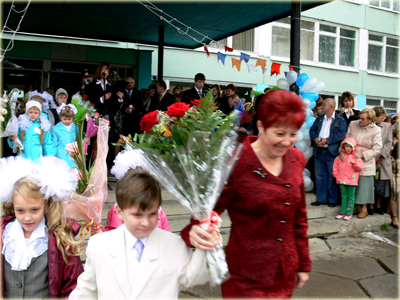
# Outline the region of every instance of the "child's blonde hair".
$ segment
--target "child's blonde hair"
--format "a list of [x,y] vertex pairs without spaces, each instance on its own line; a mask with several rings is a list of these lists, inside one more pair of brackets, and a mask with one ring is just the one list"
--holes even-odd
[[[57,243],[57,247],[60,251],[63,257],[64,261],[68,264],[67,256],[79,256],[77,244],[72,236],[72,230],[71,226],[67,224],[63,208],[61,201],[53,201],[50,197],[48,200],[44,200],[44,195],[40,191],[39,182],[24,177],[15,183],[12,194],[13,199],[15,195],[19,195],[23,197],[29,197],[35,199],[43,199],[45,202],[45,215],[47,219],[47,225],[50,231],[54,233]],[[9,203],[3,203],[3,213],[7,215],[14,215],[15,213],[12,201]]]
[[[44,132],[42,129],[39,135],[40,140],[41,144],[42,145],[43,145],[44,139]],[[41,112],[41,111],[38,107],[34,106],[30,107],[26,112],[27,114],[29,110],[31,110],[35,109],[39,111],[40,114]],[[20,138],[21,142],[23,140],[25,133],[25,131],[21,131]],[[40,119],[39,117],[39,122],[41,123]],[[42,97],[38,96],[37,97],[41,98]],[[36,97],[36,95],[32,97]],[[35,99],[34,101],[36,101]],[[40,102],[39,100],[38,102]]]
[[42,106],[45,101],[42,97],[38,95],[34,95],[34,97],[33,95],[29,101],[36,101],[40,103]]
[[60,117],[61,119],[61,117],[72,118],[74,117],[74,113],[69,106],[64,106],[66,107],[62,109],[59,115]]

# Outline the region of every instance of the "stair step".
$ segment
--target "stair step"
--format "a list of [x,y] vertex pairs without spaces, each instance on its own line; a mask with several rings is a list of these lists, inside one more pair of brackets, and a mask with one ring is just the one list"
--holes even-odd
[[307,217],[310,221],[310,219],[315,219],[329,217],[338,215],[340,212],[341,207],[339,205],[335,207],[328,207],[327,205],[313,206],[307,203],[306,207],[307,213]]

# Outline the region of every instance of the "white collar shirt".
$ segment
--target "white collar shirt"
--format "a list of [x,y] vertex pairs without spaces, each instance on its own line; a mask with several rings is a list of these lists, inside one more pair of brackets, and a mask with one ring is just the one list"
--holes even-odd
[[197,87],[195,87],[196,90],[200,97],[201,94],[202,96],[202,90],[197,89]]
[[[106,78],[105,80],[105,85],[104,84],[103,84],[101,80],[97,79],[96,84],[100,84],[104,92],[105,88],[105,86],[106,85],[109,84]],[[104,96],[100,97],[100,102],[103,103],[104,103],[103,97]]]
[[[125,245],[130,252],[136,252],[136,250],[134,247],[138,239],[137,237],[136,237],[131,233],[129,231],[126,227],[125,223],[124,226]],[[140,239],[142,242],[145,247],[148,239],[148,237],[144,237],[146,238]]]
[[[332,118],[327,119],[326,113],[324,116],[321,130],[319,136],[322,138],[329,138],[330,134],[330,131],[332,123],[335,118],[335,113],[333,113],[331,117]],[[326,143],[323,147],[327,148],[328,146]]]

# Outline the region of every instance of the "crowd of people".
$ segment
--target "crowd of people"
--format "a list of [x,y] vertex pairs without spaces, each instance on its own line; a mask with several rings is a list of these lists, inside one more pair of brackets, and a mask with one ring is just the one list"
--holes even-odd
[[[205,231],[194,218],[179,236],[170,233],[167,216],[161,207],[161,189],[159,183],[141,168],[130,170],[128,165],[121,176],[117,176],[116,203],[108,211],[107,226],[93,228],[86,252],[87,258],[84,270],[78,257],[80,253],[73,238],[79,228],[75,221],[63,217],[62,199],[67,191],[70,170],[75,164],[65,146],[76,140],[73,118],[77,111],[65,89],[59,88],[52,97],[51,90],[32,93],[26,105],[26,113],[19,116],[19,133],[7,139],[11,149],[19,138],[25,148],[20,157],[1,159],[0,194],[6,215],[2,217],[2,235],[1,244],[4,264],[1,295],[6,298],[69,297],[73,299],[177,298],[181,288],[205,283],[210,280],[205,261],[206,252],[222,242],[218,228],[212,225]],[[237,88],[229,83],[223,95],[218,84],[210,87],[217,106],[226,116],[236,110],[244,116],[233,127],[239,134],[244,146],[237,163],[214,209],[219,214],[228,211],[232,224],[226,255],[230,278],[221,285],[224,298],[290,298],[295,288],[302,288],[309,278],[312,262],[309,255],[303,171],[307,163],[302,152],[293,147],[305,115],[304,104],[300,97],[287,90],[266,90],[251,103],[244,103],[236,93]],[[363,218],[374,213],[392,213],[392,227],[398,228],[399,159],[398,146],[400,122],[397,117],[388,122],[387,113],[382,106],[356,111],[352,92],[343,92],[338,111],[334,99],[317,100],[315,109],[316,119],[310,130],[314,156],[317,200],[312,205],[337,206],[341,197],[342,209],[337,219],[350,220],[355,212],[355,204],[359,204],[358,218]],[[108,117],[110,122],[108,162],[110,171],[120,147],[112,145],[123,135],[141,133],[140,120],[146,113],[156,110],[166,111],[169,105],[179,101],[189,104],[205,95],[205,74],[195,74],[193,88],[185,90],[177,85],[170,91],[163,80],[140,91],[135,88],[135,79],[129,76],[122,82],[107,62],[101,62],[94,74],[85,69],[80,94],[88,97],[99,114]],[[96,136],[85,140],[91,144],[92,159],[96,158]],[[66,162],[65,167],[50,167],[60,159]],[[36,165],[32,161],[49,161]]]
[[375,213],[379,214],[390,213],[392,218],[391,226],[397,229],[399,225],[398,216],[398,206],[397,201],[399,192],[398,187],[399,176],[398,171],[398,152],[399,116],[389,118],[385,108],[381,106],[376,106],[371,109],[367,108],[360,111],[355,109],[354,97],[351,92],[347,91],[342,94],[340,101],[339,109],[335,111],[335,100],[330,98],[318,100],[315,109],[316,119],[310,130],[310,135],[314,150],[313,160],[315,167],[315,173],[317,200],[311,204],[315,206],[324,205],[335,207],[339,202],[339,196],[341,195],[342,212],[336,218],[350,220],[354,214],[358,214],[358,218],[364,218]]

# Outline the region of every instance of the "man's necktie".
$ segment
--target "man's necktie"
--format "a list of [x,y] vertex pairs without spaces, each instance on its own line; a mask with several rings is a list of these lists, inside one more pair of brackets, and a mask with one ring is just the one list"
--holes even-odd
[[139,239],[138,239],[134,246],[134,247],[136,251],[135,255],[138,261],[140,262],[144,247],[144,246],[143,242]]
[[202,94],[201,91],[198,91],[199,97],[202,98]]
[[128,90],[128,95],[130,101],[131,97],[132,91],[130,90]]

